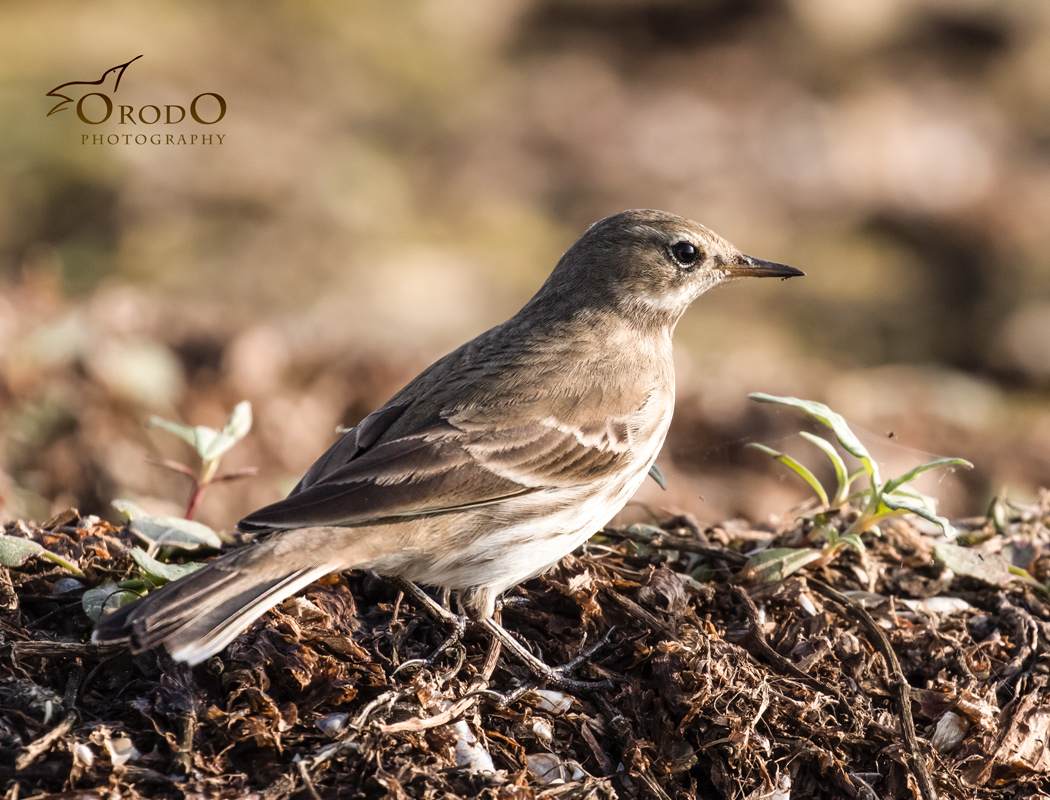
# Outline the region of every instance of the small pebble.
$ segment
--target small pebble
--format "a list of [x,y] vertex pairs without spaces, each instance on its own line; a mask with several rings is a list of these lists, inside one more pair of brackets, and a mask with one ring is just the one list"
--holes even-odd
[[323,733],[328,736],[335,736],[341,732],[346,726],[349,719],[349,714],[340,712],[335,712],[322,717],[315,722],[316,727]]
[[53,585],[52,590],[54,594],[61,594],[73,591],[81,590],[85,588],[83,583],[76,578],[68,577],[59,578]]

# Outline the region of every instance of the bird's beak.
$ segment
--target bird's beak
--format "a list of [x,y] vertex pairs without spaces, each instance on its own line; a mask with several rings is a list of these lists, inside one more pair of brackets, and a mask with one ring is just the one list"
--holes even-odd
[[784,264],[762,260],[741,254],[734,262],[721,268],[726,273],[727,277],[778,277],[784,279],[792,277],[806,275],[803,271]]

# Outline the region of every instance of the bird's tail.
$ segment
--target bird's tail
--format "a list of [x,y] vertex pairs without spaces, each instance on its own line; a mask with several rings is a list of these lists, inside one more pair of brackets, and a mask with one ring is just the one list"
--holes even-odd
[[196,664],[221,651],[251,623],[277,604],[317,579],[344,566],[340,563],[305,565],[263,542],[257,542],[223,556],[198,570],[149,593],[143,598],[100,619],[92,638],[96,642],[129,642],[132,652],[139,652],[163,644],[176,660]]

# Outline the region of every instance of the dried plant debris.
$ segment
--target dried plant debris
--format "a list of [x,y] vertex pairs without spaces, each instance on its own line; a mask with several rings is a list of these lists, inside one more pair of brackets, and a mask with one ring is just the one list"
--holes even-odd
[[[1003,506],[986,520],[958,521],[965,556],[939,548],[944,536],[901,517],[864,545],[771,582],[744,569],[755,548],[820,547],[802,520],[780,531],[730,524],[701,530],[688,518],[606,532],[546,575],[511,592],[501,612],[504,624],[547,663],[565,663],[599,643],[577,674],[585,679],[615,678],[613,690],[576,695],[539,685],[483,633],[472,628],[428,663],[450,633],[392,585],[368,573],[333,575],[273,610],[222,654],[191,670],[158,652],[139,655],[92,646],[82,596],[102,585],[147,579],[133,531],[72,513],[45,525],[7,524],[4,536],[33,543],[55,557],[27,557],[0,573],[0,767],[7,799],[35,796],[326,798],[344,797],[439,798],[797,798],[1032,797],[1050,791],[1050,617],[1043,583],[1050,532],[1031,510]],[[983,557],[995,566],[983,576],[971,566]],[[41,554],[37,546],[11,545],[11,552]],[[1008,580],[1012,566],[1024,572],[1024,580]]]

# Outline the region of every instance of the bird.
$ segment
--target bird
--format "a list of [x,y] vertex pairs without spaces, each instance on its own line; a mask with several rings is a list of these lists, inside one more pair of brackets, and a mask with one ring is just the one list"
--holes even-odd
[[59,90],[71,86],[102,86],[110,74],[115,74],[116,77],[112,92],[117,92],[121,78],[129,65],[144,56],[140,55],[124,63],[110,68],[104,72],[100,78],[94,81],[73,81],[62,84],[49,91],[45,96],[62,99],[48,112],[47,116],[66,109],[67,105],[73,101],[72,97],[60,93]]
[[[506,590],[543,573],[601,529],[625,505],[653,468],[673,415],[675,391],[671,333],[688,306],[708,289],[744,277],[793,277],[805,274],[797,268],[748,256],[705,226],[662,210],[626,210],[595,223],[566,251],[539,290],[515,315],[434,362],[383,405],[343,435],[313,464],[286,498],[251,513],[239,522],[238,530],[255,535],[251,542],[101,618],[92,637],[97,642],[126,642],[134,653],[163,645],[176,660],[195,665],[216,654],[269,609],[329,573],[352,569],[367,570],[407,583],[432,585],[456,592],[460,609],[528,660],[532,655],[493,619],[498,597]],[[547,679],[572,682],[562,674],[548,670]]]

